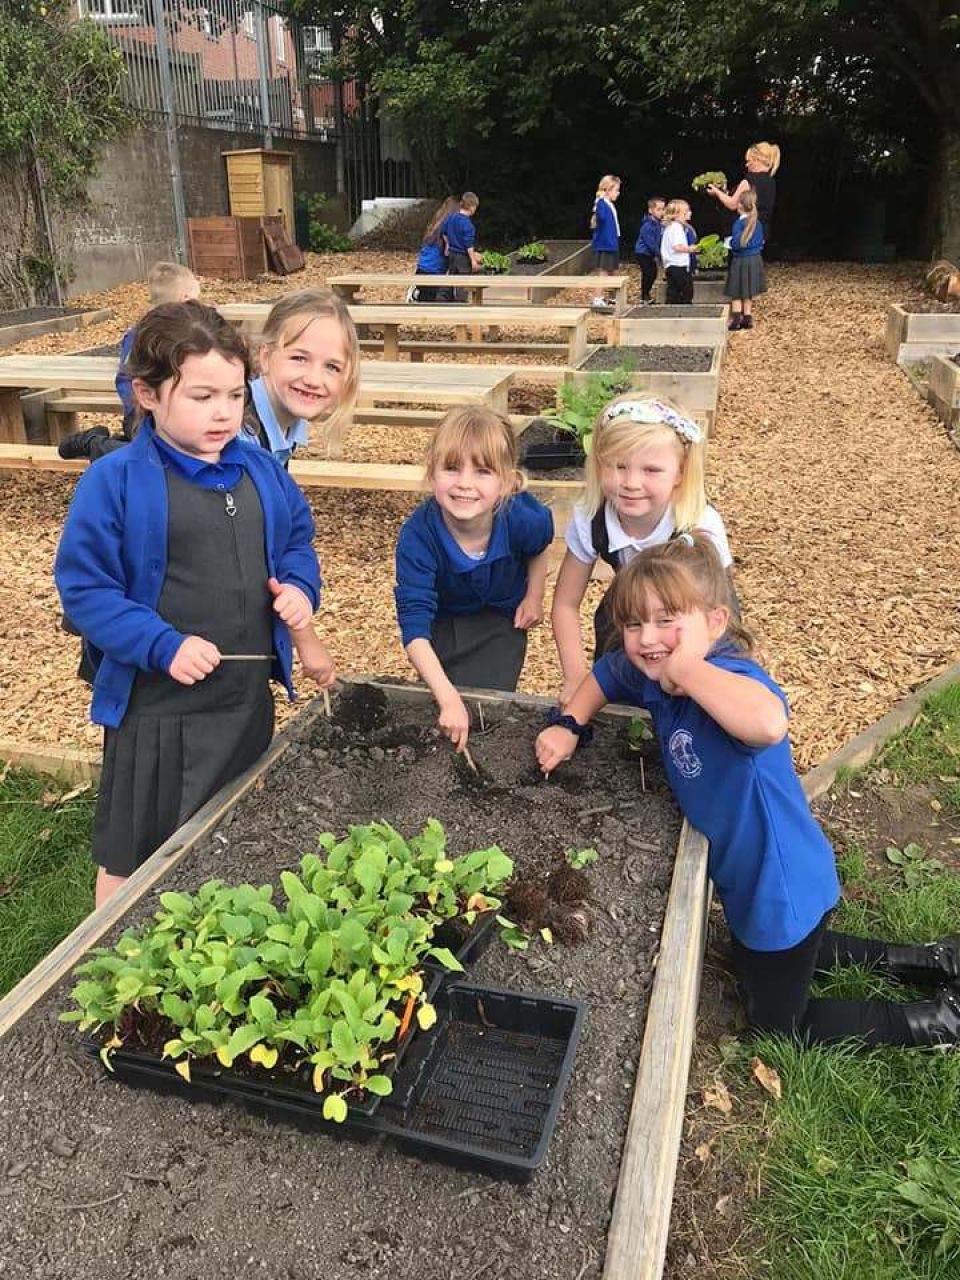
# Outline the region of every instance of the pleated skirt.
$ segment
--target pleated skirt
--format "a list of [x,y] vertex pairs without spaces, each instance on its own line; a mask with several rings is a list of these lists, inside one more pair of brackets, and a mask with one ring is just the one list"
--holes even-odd
[[737,256],[731,257],[724,292],[725,297],[732,300],[752,298],[767,291],[764,263],[761,255],[757,254],[745,257]]
[[431,642],[447,676],[455,686],[515,692],[526,654],[527,632],[513,627],[512,617],[493,609],[485,609],[476,613],[438,616],[433,626]]

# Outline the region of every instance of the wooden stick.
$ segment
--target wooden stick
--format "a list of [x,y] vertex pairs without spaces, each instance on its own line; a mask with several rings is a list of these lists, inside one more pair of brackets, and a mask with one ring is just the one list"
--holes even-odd
[[469,767],[475,774],[479,774],[479,770],[468,748],[464,747],[462,753],[466,762]]
[[270,654],[220,654],[220,660],[237,661],[272,661],[274,655]]
[[322,696],[325,716],[329,719],[332,715],[332,711],[329,690],[327,687],[322,690]]

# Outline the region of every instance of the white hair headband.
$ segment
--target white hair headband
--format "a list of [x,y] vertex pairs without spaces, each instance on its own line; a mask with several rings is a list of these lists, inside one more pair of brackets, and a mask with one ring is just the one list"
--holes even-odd
[[642,401],[623,401],[613,404],[603,412],[601,420],[603,424],[625,416],[635,422],[647,425],[665,425],[671,427],[686,444],[699,444],[704,440],[703,432],[696,422],[678,413],[669,406],[657,400],[644,400]]

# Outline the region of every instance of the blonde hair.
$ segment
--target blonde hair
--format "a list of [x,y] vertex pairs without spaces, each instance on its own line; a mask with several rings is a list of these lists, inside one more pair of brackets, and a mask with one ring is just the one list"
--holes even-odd
[[702,532],[688,532],[665,543],[640,552],[616,575],[611,594],[611,611],[613,623],[620,636],[626,624],[649,621],[651,594],[655,595],[668,613],[675,614],[698,610],[706,612],[722,606],[728,610],[730,618],[723,638],[742,652],[749,653],[755,648],[753,638],[737,617],[730,578],[711,539]]
[[738,198],[737,207],[746,217],[746,222],[740,238],[740,248],[746,248],[750,242],[757,226],[758,218],[756,196],[752,189],[746,189]]
[[629,392],[612,400],[601,412],[595,422],[591,438],[591,448],[586,457],[583,508],[591,519],[605,503],[602,469],[635,450],[670,441],[675,448],[680,466],[680,477],[671,505],[676,527],[681,530],[695,528],[702,520],[706,504],[704,484],[706,446],[705,437],[697,444],[685,442],[674,428],[663,422],[641,423],[625,415],[617,416],[614,411],[619,404],[661,403],[681,416],[686,416],[673,403],[661,397],[641,393]]
[[465,405],[451,408],[439,422],[428,444],[424,459],[426,478],[432,483],[437,471],[447,466],[457,466],[468,458],[477,465],[487,467],[500,477],[505,497],[523,491],[527,484],[526,475],[520,470],[516,437],[508,419],[488,407],[480,405]]
[[161,261],[154,264],[147,276],[147,282],[151,307],[180,302],[180,294],[193,285],[199,294],[200,287],[199,280],[191,269],[178,263],[166,261]]
[[746,157],[748,161],[752,159],[761,163],[771,176],[776,174],[780,164],[781,156],[779,145],[763,141],[751,145],[746,152]]
[[601,177],[598,184],[593,206],[593,210],[590,221],[590,226],[591,230],[595,230],[597,225],[596,212],[596,208],[600,199],[605,197],[607,193],[615,187],[621,185],[622,181],[619,176],[612,174],[606,174]]
[[674,198],[667,203],[664,212],[664,222],[669,223],[675,221],[683,215],[684,211],[691,212],[691,208],[689,204],[686,200],[678,198]]
[[273,306],[267,317],[258,344],[272,351],[282,349],[298,339],[314,319],[327,317],[337,319],[342,332],[346,356],[341,395],[338,405],[325,421],[331,426],[350,416],[356,399],[360,370],[359,345],[355,326],[347,306],[339,295],[326,288],[310,288],[286,296]]

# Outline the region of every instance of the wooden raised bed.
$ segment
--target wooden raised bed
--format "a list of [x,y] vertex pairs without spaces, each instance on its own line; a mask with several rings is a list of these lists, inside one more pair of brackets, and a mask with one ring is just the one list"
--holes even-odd
[[[592,249],[589,241],[580,242],[552,241],[543,241],[549,251],[555,245],[566,246],[557,256],[552,256],[543,266],[519,266],[515,261],[515,254],[511,254],[511,273],[517,273],[520,269],[525,274],[547,277],[551,275],[564,276],[575,276],[590,272],[592,265]],[[536,305],[544,303],[561,291],[557,286],[531,290],[530,303]],[[505,290],[501,295],[495,288],[487,291],[487,300],[500,301],[515,298],[515,294]],[[570,248],[570,244],[575,244],[576,248]]]
[[[391,726],[408,734],[386,762],[356,743],[364,726],[355,723],[337,748],[337,723],[321,720],[319,699],[308,707],[249,771],[215,796],[141,867],[104,908],[90,916],[0,1003],[0,1064],[17,1091],[18,1107],[5,1109],[5,1151],[15,1167],[29,1159],[14,1192],[29,1208],[4,1215],[0,1247],[10,1261],[63,1229],[67,1212],[97,1214],[89,1248],[102,1249],[99,1230],[123,1219],[127,1247],[147,1258],[180,1248],[191,1217],[215,1206],[216,1228],[201,1247],[215,1271],[242,1231],[244,1257],[277,1275],[293,1259],[331,1280],[346,1276],[371,1227],[379,1230],[395,1275],[468,1274],[494,1228],[502,1234],[496,1254],[521,1259],[533,1236],[543,1253],[537,1276],[575,1280],[588,1258],[606,1257],[605,1280],[656,1280],[662,1273],[697,1003],[707,910],[706,842],[684,825],[672,856],[679,821],[655,765],[647,770],[653,793],[622,786],[630,764],[612,753],[623,711],[602,714],[593,755],[546,784],[516,773],[501,778],[516,744],[529,748],[544,699],[476,692],[466,696],[477,726],[477,703],[486,707],[485,729],[471,743],[481,777],[456,764],[447,745],[412,727],[434,722],[432,702],[421,689],[379,686],[388,699]],[[552,823],[572,845],[599,844],[589,938],[576,948],[533,946],[525,959],[493,946],[478,964],[478,983],[505,973],[511,987],[587,998],[586,1029],[548,1163],[524,1193],[422,1160],[414,1164],[387,1145],[327,1141],[327,1134],[300,1134],[251,1119],[241,1109],[198,1106],[113,1085],[81,1051],[74,1032],[55,1021],[67,1001],[67,975],[92,947],[152,912],[151,887],[186,888],[228,866],[224,879],[243,866],[256,884],[273,877],[264,859],[293,866],[313,833],[378,816],[390,820],[392,796],[401,828],[437,812],[458,845],[459,813],[473,840],[478,822],[523,862],[518,871],[538,869],[552,856],[538,840]],[[663,925],[636,928],[646,905],[660,898]],[[590,807],[598,785],[618,792],[614,804]],[[343,806],[329,812],[328,787],[334,787]],[[641,1043],[631,1104],[626,1094]],[[663,833],[653,844],[641,839],[646,829]],[[244,1230],[261,1216],[269,1231]],[[33,1194],[34,1179],[43,1176],[44,1194]],[[184,1198],[186,1170],[196,1193]],[[270,1176],[250,1177],[262,1161]],[[71,1163],[80,1141],[84,1159]]]
[[0,349],[15,345],[28,339],[55,333],[65,333],[110,319],[114,313],[108,308],[86,310],[52,307],[36,307],[12,312],[0,313]]
[[725,347],[727,340],[727,325],[729,318],[729,305],[724,303],[688,306],[659,306],[637,307],[611,320],[611,342],[615,345],[638,345],[653,344]]
[[908,360],[918,360],[937,355],[951,355],[960,349],[960,312],[910,312],[901,304],[891,304],[888,309],[884,340],[886,350],[891,359],[900,364]]
[[[635,371],[631,376],[631,385],[646,392],[673,400],[680,407],[696,414],[703,414],[711,427],[716,409],[719,391],[719,379],[723,347],[713,347],[710,368],[703,372],[659,371]],[[590,374],[582,366],[572,374],[575,381],[583,382]]]
[[[960,364],[955,359],[942,355],[935,355],[930,359],[928,379],[928,396],[929,402],[946,426],[952,440],[960,447]],[[955,318],[960,322],[960,316]]]
[[[727,272],[723,271],[722,275],[705,278],[699,275],[694,277],[694,286],[693,305],[724,304],[728,302],[724,293]],[[655,295],[658,303],[664,303],[666,295],[666,284],[665,277],[661,274],[658,278],[655,287]]]

